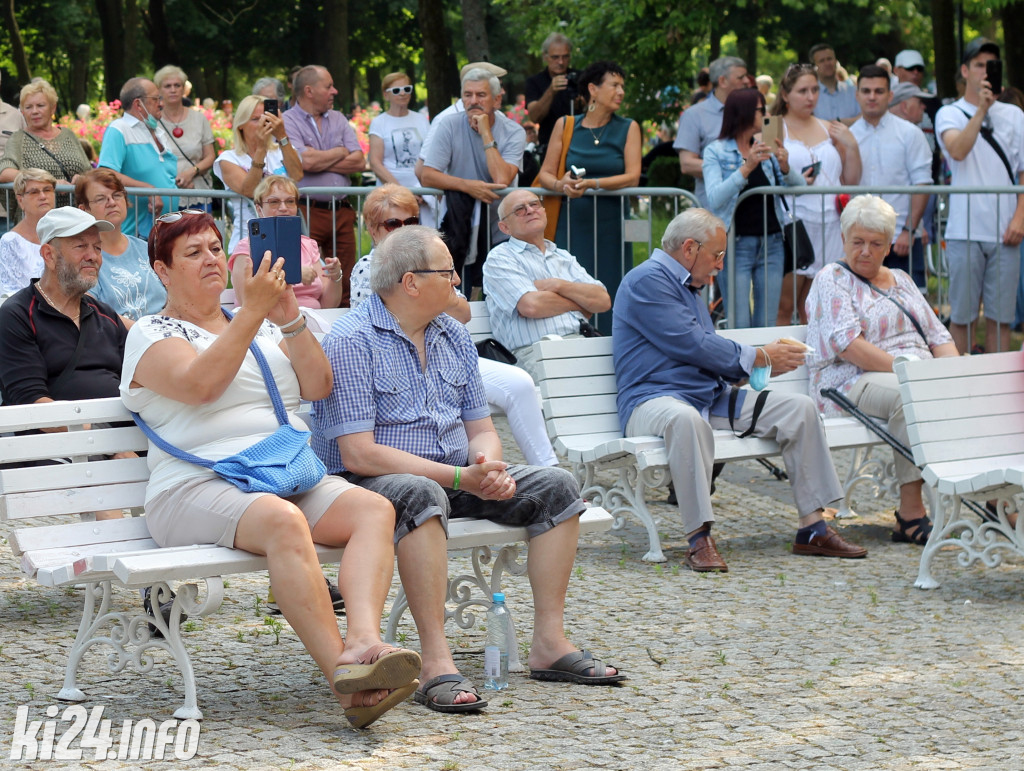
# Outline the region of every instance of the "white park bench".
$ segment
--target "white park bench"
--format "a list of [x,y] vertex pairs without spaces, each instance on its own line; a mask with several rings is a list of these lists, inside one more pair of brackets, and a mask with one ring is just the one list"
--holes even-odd
[[[615,519],[614,530],[624,528],[626,515],[638,519],[648,532],[649,548],[644,561],[665,562],[656,522],[645,501],[650,491],[668,485],[670,477],[663,438],[652,436],[624,438],[616,407],[617,390],[610,337],[542,341],[535,344],[540,362],[542,399],[548,431],[557,453],[567,459],[580,482],[584,498],[608,510]],[[831,417],[823,419],[830,449],[852,448],[855,453],[844,485],[845,496],[838,516],[853,516],[849,504],[854,488],[865,482],[877,497],[897,495],[891,459],[872,457],[871,450],[880,444],[879,438],[852,417]],[[776,441],[749,437],[741,439],[728,430],[715,430],[715,460],[721,462],[772,457],[781,453]],[[804,341],[807,332],[804,326],[721,331],[719,334],[746,344],[760,345],[785,337]],[[808,394],[808,369],[804,366],[770,381],[768,388],[780,391]],[[614,479],[609,486],[601,472],[610,472]],[[677,496],[686,496],[686,490],[677,490]]]
[[[962,550],[957,559],[964,568],[979,560],[987,567],[996,567],[1008,553],[1024,556],[1024,516],[1012,527],[1005,514],[1021,509],[1013,499],[1024,490],[1024,353],[1018,352],[926,360],[898,360],[893,368],[898,378],[915,462],[921,467],[925,483],[934,489],[938,503],[932,507],[933,529],[921,557],[916,586],[927,590],[940,586],[931,573],[931,561],[942,547],[954,546]],[[962,504],[965,499],[981,503],[997,500],[997,515],[993,521],[982,520]]]
[[[197,703],[195,675],[180,627],[183,613],[197,618],[216,612],[224,598],[224,575],[267,570],[266,558],[243,551],[209,544],[160,549],[149,535],[144,516],[102,521],[79,521],[79,517],[98,510],[133,509],[138,512],[143,505],[148,472],[145,457],[111,460],[95,458],[120,452],[145,450],[148,442],[136,426],[98,427],[132,420],[119,398],[81,401],[0,407],[0,457],[7,463],[62,457],[72,462],[0,470],[0,520],[7,522],[9,543],[25,574],[45,587],[83,587],[83,614],[68,660],[59,699],[82,702],[86,697],[76,680],[83,655],[95,645],[108,646],[107,669],[114,674],[130,666],[140,673],[151,670],[153,651],[162,649],[172,658],[183,678],[185,701],[173,714],[180,719],[203,717]],[[500,591],[503,574],[522,575],[526,566],[518,561],[518,544],[526,540],[525,530],[474,520],[458,519],[450,521],[448,550],[472,550],[472,574],[450,576],[447,617],[469,630],[476,619],[470,608],[485,609],[490,603],[491,592]],[[177,591],[169,620],[143,612],[138,591],[149,587],[156,608],[170,587]],[[612,516],[598,508],[590,508],[581,518],[581,534],[610,529]],[[401,590],[388,620],[387,639],[393,643],[398,623],[407,607]],[[338,563],[344,549],[317,547],[320,563]],[[10,432],[67,425],[69,432],[12,436]],[[518,645],[510,645],[510,666],[518,666]],[[113,587],[129,588],[131,593],[116,599]],[[150,635],[150,623],[161,630],[163,638]],[[201,634],[189,642],[202,645]]]

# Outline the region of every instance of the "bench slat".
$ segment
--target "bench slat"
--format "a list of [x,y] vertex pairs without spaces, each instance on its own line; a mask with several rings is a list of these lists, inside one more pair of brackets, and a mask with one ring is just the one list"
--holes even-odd
[[1013,393],[991,395],[981,400],[962,399],[927,401],[918,401],[904,406],[904,413],[908,421],[920,423],[968,418],[981,414],[996,415],[1008,415],[1024,411],[1024,405],[1019,394]]
[[0,455],[6,463],[11,463],[67,457],[110,454],[127,451],[140,452],[148,449],[148,441],[143,433],[134,426],[20,436],[10,436],[0,437]]
[[77,514],[104,510],[140,507],[144,504],[147,482],[141,481],[121,484],[110,484],[93,487],[0,495],[0,521],[16,520],[43,516]]
[[131,421],[131,416],[119,397],[63,402],[53,402],[24,405],[9,405],[0,407],[0,432],[4,433],[39,428],[105,422],[109,423]]
[[144,517],[125,517],[125,518],[92,522],[69,522],[61,524],[33,527],[23,527],[12,531],[9,538],[11,548],[16,557],[25,552],[50,548],[64,548],[142,539],[150,537]]
[[148,480],[149,474],[146,458],[128,458],[122,459],[10,469],[0,471],[0,490],[3,494],[48,490],[59,490],[76,487],[113,484]]
[[613,373],[602,375],[593,375],[586,378],[574,378],[544,379],[540,381],[539,386],[543,398],[551,398],[570,397],[576,395],[591,395],[610,394],[614,396],[617,392],[615,377]]

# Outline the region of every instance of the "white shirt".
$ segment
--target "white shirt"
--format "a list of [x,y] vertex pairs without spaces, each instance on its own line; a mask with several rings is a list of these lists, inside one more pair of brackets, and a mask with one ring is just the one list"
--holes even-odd
[[[1018,184],[1019,175],[1024,169],[1024,112],[1012,105],[996,102],[989,109],[986,122],[994,128],[994,137],[1006,155],[1014,174],[1012,181],[997,153],[985,139],[979,134],[970,152],[962,161],[956,161],[950,156],[943,140],[943,133],[951,129],[963,130],[977,110],[976,106],[961,98],[953,104],[942,107],[936,115],[936,136],[952,175],[951,185],[955,187],[974,186],[1006,186]],[[950,195],[950,213],[945,233],[945,239],[1000,243],[1015,210],[1018,199],[1013,194]]]
[[[257,217],[255,209],[249,198],[244,197],[232,200],[234,211],[232,234],[228,245],[228,254],[233,253],[239,241],[249,236],[247,228],[249,219]],[[247,154],[243,154],[231,149],[223,152],[216,159],[212,168],[213,172],[230,191],[230,187],[223,177],[222,163],[226,161],[240,167],[243,171],[248,172],[252,165],[253,159]],[[288,176],[283,159],[283,152],[276,147],[267,151],[264,162],[263,176],[276,175]]]
[[[894,186],[931,184],[931,156],[926,139],[922,131],[912,123],[886,111],[875,127],[861,117],[851,127],[851,131],[858,143],[862,165],[861,186]],[[893,241],[899,236],[904,225],[910,225],[909,219],[911,198],[909,194],[883,194],[882,196],[897,212],[896,226]]]

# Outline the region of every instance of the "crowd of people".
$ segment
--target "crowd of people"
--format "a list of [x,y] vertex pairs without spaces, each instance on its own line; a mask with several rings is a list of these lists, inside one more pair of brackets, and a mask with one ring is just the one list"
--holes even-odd
[[[928,195],[742,196],[748,188],[930,184],[933,154],[921,129],[930,96],[921,89],[924,61],[916,51],[899,52],[894,73],[874,63],[843,80],[831,45],[814,46],[810,63],[789,66],[773,98],[770,82],[754,83],[739,58],[712,61],[702,99],[683,112],[675,142],[681,170],[696,179],[699,204],[674,217],[650,257],[636,268],[624,247],[622,198],[583,194],[633,187],[641,175],[641,130],[621,114],[626,73],[610,60],[571,69],[571,42],[556,32],[543,43],[545,70],[528,80],[526,100],[542,159],[534,179],[523,180],[526,130],[499,110],[505,69],[482,61],[461,70],[461,99],[430,122],[410,109],[412,79],[399,71],[382,79],[387,110],[371,124],[368,159],[346,117],[332,107],[337,92],[329,70],[313,64],[291,72],[291,100],[278,80],[261,78],[233,112],[234,146],[216,156],[208,123],[183,103],[186,74],[176,66],[127,81],[120,92],[124,115],[108,127],[96,169],[53,119],[53,88],[37,80],[21,90],[21,124],[6,138],[0,180],[13,182],[19,222],[0,242],[0,389],[7,404],[120,395],[150,438],[146,518],[160,546],[210,542],[266,555],[276,603],[323,673],[351,725],[364,728],[411,695],[427,708],[444,713],[479,712],[488,702],[454,662],[443,631],[448,517],[469,516],[527,528],[534,621],[528,664],[533,678],[591,685],[619,684],[626,675],[568,640],[562,617],[584,503],[574,476],[559,467],[536,399],[534,344],[543,338],[612,335],[622,434],[664,437],[688,546],[683,562],[697,573],[729,570],[713,538],[714,428],[777,440],[791,480],[798,522],[792,554],[858,560],[868,553],[829,525],[826,512],[843,494],[821,425],[819,387],[834,387],[907,441],[892,364],[896,355],[953,356],[970,348],[969,334],[984,303],[989,345],[1006,349],[1015,308],[1024,208],[1012,195],[951,196],[947,242],[951,279],[951,328],[948,332],[920,292],[920,251],[928,241]],[[979,38],[963,52],[964,97],[933,112],[934,139],[957,186],[986,184],[1024,172],[1024,109],[996,101],[986,65],[1000,54],[993,42]],[[299,489],[252,493],[197,461],[232,457],[284,430],[301,431],[300,400],[313,401],[310,444],[319,464]],[[717,280],[738,326],[806,323],[809,348],[787,339],[755,348],[718,336],[702,291]],[[254,251],[248,220],[302,215],[309,234],[300,236],[301,281],[288,283],[280,256]],[[930,531],[918,469],[897,457],[900,498],[892,540],[923,545]],[[419,653],[382,643],[379,624],[396,560],[422,646]],[[379,183],[361,208],[374,248],[356,262],[356,211],[350,199],[323,189],[344,187],[369,164]],[[484,294],[502,361],[479,357],[468,332],[470,290]],[[209,210],[211,174],[241,196],[226,240]],[[811,366],[812,395],[741,390],[806,364]],[[507,464],[488,406],[503,408],[527,464]],[[798,267],[783,246],[792,219],[803,221],[813,253]],[[314,545],[347,546],[335,586],[321,574]],[[319,342],[302,310],[351,306]],[[440,202],[412,194],[417,184],[443,191]],[[237,308],[230,314],[220,304],[230,279]],[[528,188],[500,194],[518,182],[561,194],[541,197]],[[344,639],[333,615],[342,603],[348,616]],[[58,198],[59,183],[74,184],[73,198]],[[156,191],[131,202],[126,187]]]

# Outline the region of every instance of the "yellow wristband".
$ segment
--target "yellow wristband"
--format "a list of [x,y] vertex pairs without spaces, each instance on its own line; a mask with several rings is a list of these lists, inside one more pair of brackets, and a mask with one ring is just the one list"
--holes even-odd
[[454,478],[452,488],[454,490],[459,490],[461,474],[461,467],[457,466],[455,467]]

